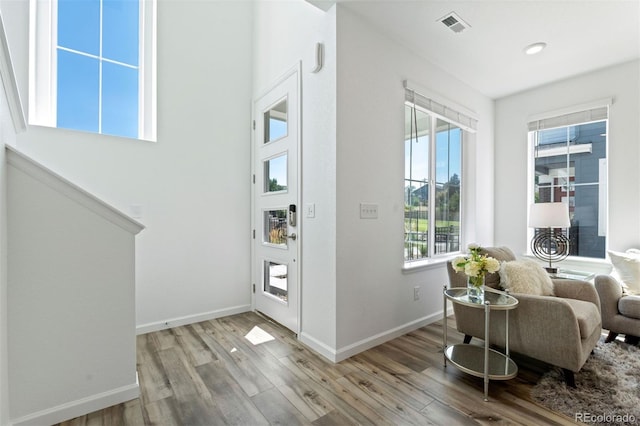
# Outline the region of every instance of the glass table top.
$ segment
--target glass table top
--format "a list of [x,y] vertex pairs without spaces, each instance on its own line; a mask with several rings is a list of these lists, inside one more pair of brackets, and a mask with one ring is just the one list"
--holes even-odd
[[[518,305],[518,300],[514,297],[504,292],[489,288],[485,288],[484,295],[484,301],[489,302],[491,310],[506,310],[513,309]],[[467,289],[464,287],[457,287],[444,290],[444,295],[450,300],[456,303],[479,308],[484,308],[484,302],[470,300],[467,294]]]

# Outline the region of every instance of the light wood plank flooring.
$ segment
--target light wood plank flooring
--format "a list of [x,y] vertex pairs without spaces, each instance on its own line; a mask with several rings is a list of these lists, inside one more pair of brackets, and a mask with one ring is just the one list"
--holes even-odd
[[[489,389],[490,402],[483,402],[483,381],[458,371],[454,366],[443,367],[442,342],[442,322],[437,322],[357,355],[337,364],[328,362],[298,342],[290,331],[255,313],[246,313],[138,336],[137,364],[141,389],[141,398],[65,422],[65,426],[88,425],[342,425],[461,425],[484,424],[559,425],[574,424],[572,419],[545,409],[532,401],[528,393],[546,367],[525,362],[521,363],[518,377],[508,381],[491,381]],[[258,344],[251,343],[246,337],[256,326],[274,340]],[[460,342],[461,338],[452,318],[449,322],[449,342]]]

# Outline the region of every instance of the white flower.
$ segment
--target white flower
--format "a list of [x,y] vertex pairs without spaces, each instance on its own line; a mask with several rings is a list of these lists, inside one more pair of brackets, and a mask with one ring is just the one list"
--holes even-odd
[[480,254],[481,247],[477,244],[473,243],[468,246],[470,253],[466,256],[457,257],[451,262],[453,269],[457,272],[463,272],[468,276],[472,278],[478,278],[483,277],[488,273],[496,273],[500,268],[500,263],[495,258]]
[[500,263],[496,259],[491,257],[487,257],[485,261],[485,267],[488,273],[493,273],[497,272],[500,268]]
[[464,257],[460,256],[456,258],[451,262],[453,268],[456,272],[460,272],[464,271],[464,267],[467,261],[468,260]]
[[467,276],[476,277],[480,272],[482,268],[482,264],[478,262],[473,261],[469,261],[465,266],[465,273]]

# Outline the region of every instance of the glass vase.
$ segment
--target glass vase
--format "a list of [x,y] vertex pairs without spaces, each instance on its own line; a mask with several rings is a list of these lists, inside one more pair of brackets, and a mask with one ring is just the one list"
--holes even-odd
[[467,293],[469,301],[476,303],[484,303],[484,287],[485,279],[484,275],[476,277],[468,277],[467,284]]

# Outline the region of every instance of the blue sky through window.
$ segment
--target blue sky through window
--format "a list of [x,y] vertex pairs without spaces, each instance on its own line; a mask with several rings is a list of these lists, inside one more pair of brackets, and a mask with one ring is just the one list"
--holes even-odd
[[99,60],[89,57],[75,54],[62,50],[58,50],[58,107],[57,111],[58,127],[68,128],[93,132],[98,132],[99,104],[98,100],[99,88]]
[[93,0],[58,0],[58,45],[67,48],[97,56],[100,52],[100,5],[99,1]]
[[460,179],[461,173],[461,166],[460,162],[461,158],[461,129],[451,125],[451,129],[447,131],[441,131],[436,134],[436,182],[446,184],[451,178],[456,173]]
[[287,121],[285,120],[270,118],[269,121],[269,141],[275,140],[287,135]]
[[139,85],[139,0],[58,0],[58,37],[57,123],[59,127],[138,138]]

